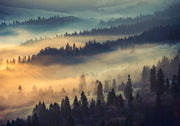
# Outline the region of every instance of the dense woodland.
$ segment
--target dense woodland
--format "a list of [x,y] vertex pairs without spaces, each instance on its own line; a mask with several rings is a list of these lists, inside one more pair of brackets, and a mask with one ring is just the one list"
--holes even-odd
[[[111,51],[115,51],[116,49],[120,49],[133,48],[135,44],[139,44],[150,43],[150,44],[157,43],[161,44],[163,43],[172,44],[177,43],[180,39],[180,28],[179,30],[180,25],[179,24],[177,25],[171,25],[156,27],[153,28],[148,31],[142,33],[141,35],[128,37],[129,38],[119,39],[115,41],[108,41],[101,43],[95,41],[90,41],[84,45],[84,47],[77,48],[75,44],[74,43],[72,47],[67,43],[66,47],[61,47],[60,49],[56,48],[46,47],[45,49],[41,49],[39,53],[37,55],[20,57],[19,55],[19,59],[18,62],[21,63],[47,63],[45,62],[52,63],[69,63],[80,62],[84,59],[80,58],[80,56],[89,56],[101,53],[103,53]],[[11,60],[6,62],[15,62]],[[47,59],[50,58],[50,60],[44,60],[42,59]],[[72,62],[72,57],[73,59],[74,57],[74,62]],[[67,57],[71,57],[71,58],[67,58]]]
[[[153,66],[149,71],[149,77],[148,82],[144,81],[142,86],[139,87],[139,92],[133,94],[134,90],[133,85],[129,74],[128,79],[126,84],[122,84],[124,85],[123,93],[125,97],[123,98],[121,94],[116,96],[117,88],[115,84],[115,80],[113,80],[112,89],[107,90],[107,99],[104,98],[104,94],[103,90],[107,87],[106,81],[103,89],[103,84],[100,81],[96,80],[97,88],[95,94],[97,99],[88,100],[85,91],[85,80],[84,75],[81,76],[80,83],[79,95],[74,97],[73,103],[71,103],[69,98],[67,95],[61,102],[51,103],[48,108],[45,103],[40,101],[33,109],[31,117],[30,115],[26,120],[18,118],[16,120],[8,121],[7,122],[6,126],[70,126],[128,126],[150,126],[154,125],[173,126],[178,126],[180,123],[180,107],[179,109],[180,101],[180,65],[178,68],[178,72],[176,73],[174,72],[172,77],[166,80],[164,74],[163,69]],[[144,77],[144,69],[141,76]]]
[[[154,14],[146,15],[140,15],[133,18],[132,17],[122,18],[123,17],[117,18],[113,18],[107,21],[105,21],[101,20],[100,22],[100,26],[104,27],[111,26],[128,25],[132,24],[136,24],[144,22],[152,21],[155,22],[152,20],[156,20],[156,23],[159,19],[159,21],[165,19],[170,19],[174,17],[178,17],[180,16],[178,12],[180,11],[180,4],[176,4],[164,9],[165,10],[159,11],[154,12]],[[172,21],[171,23],[173,23]]]
[[7,24],[4,22],[3,21],[0,25],[0,28],[4,28],[8,26],[11,27],[9,26],[13,27],[17,26],[30,25],[62,25],[66,24],[70,22],[75,22],[80,21],[80,19],[76,17],[72,16],[62,17],[58,16],[54,16],[54,17],[45,18],[43,17],[39,17],[36,19],[31,19],[23,21],[20,21],[16,20],[11,23]]
[[[63,88],[60,93],[53,92],[52,88],[44,91],[34,88],[32,94],[38,97],[35,98],[42,100],[32,108],[32,114],[25,119],[18,118],[13,120],[9,120],[2,126],[179,126],[180,124],[180,49],[174,58],[163,57],[158,63],[152,66],[144,66],[142,72],[142,77],[138,84],[133,83],[129,74],[127,77],[127,82],[118,82],[117,79],[112,78],[112,83],[108,82],[108,80],[103,81],[97,80],[91,85],[92,89],[88,90],[86,83],[85,74],[81,75],[79,83],[79,89],[73,89],[71,95]],[[140,17],[123,19],[121,18],[107,22],[101,21],[100,23],[103,27],[110,25],[110,28],[101,28],[93,29],[89,31],[75,32],[71,34],[65,33],[64,37],[73,36],[110,35],[140,34],[112,41],[108,41],[102,43],[94,41],[89,41],[82,47],[77,47],[74,43],[72,47],[67,43],[66,47],[55,48],[47,47],[45,49],[41,49],[38,54],[30,56],[19,56],[17,62],[14,57],[12,60],[7,60],[5,64],[14,64],[18,63],[21,64],[25,63],[36,64],[40,63],[45,64],[62,63],[66,64],[71,63],[81,63],[86,61],[85,57],[92,56],[101,53],[105,53],[110,51],[114,51],[118,49],[134,48],[136,44],[152,43],[161,44],[174,44],[180,41],[180,15],[176,13],[173,14],[175,8],[176,12],[179,6],[178,4],[176,7],[167,9],[163,12],[157,12],[153,15],[141,16]],[[62,25],[68,22],[80,21],[80,19],[75,17],[62,17],[56,16],[56,17],[32,19],[25,21],[15,21],[11,24],[1,23],[0,28],[28,25]],[[44,100],[47,96],[53,99],[53,103],[49,101]],[[22,88],[20,85],[17,90],[22,93]],[[88,99],[91,95],[95,98]],[[37,38],[34,42],[38,42]],[[163,15],[168,13],[168,16]]]
[[153,19],[142,22],[137,23],[133,24],[129,24],[116,26],[112,26],[109,28],[101,28],[93,29],[89,31],[80,31],[79,33],[75,32],[71,34],[65,33],[64,36],[83,36],[100,35],[127,35],[138,34],[150,29],[150,28],[160,26],[165,26],[169,24],[175,24],[180,23],[179,20],[180,22],[180,17],[172,17],[174,18],[166,19]]

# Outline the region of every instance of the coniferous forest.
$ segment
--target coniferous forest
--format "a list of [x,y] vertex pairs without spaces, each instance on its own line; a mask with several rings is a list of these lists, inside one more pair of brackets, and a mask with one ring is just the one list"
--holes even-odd
[[7,0],[1,0],[0,3],[0,126],[180,126],[180,12],[180,0],[155,0],[151,1],[147,0],[93,0],[89,1],[85,0],[53,0],[49,1],[39,0],[15,0],[11,1]]

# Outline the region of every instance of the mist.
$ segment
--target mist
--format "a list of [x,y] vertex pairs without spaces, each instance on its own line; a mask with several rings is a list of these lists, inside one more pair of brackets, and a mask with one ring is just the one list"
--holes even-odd
[[[146,65],[152,66],[152,65],[157,63],[164,55],[170,58],[173,57],[177,50],[180,45],[178,44],[170,46],[165,44],[163,45],[157,45],[147,44],[145,45],[136,45],[133,49],[118,50],[113,52],[100,54],[88,57],[87,61],[79,64],[65,65],[60,64],[52,65],[43,65],[17,64],[12,65],[12,64],[7,65],[6,63],[1,64],[0,81],[0,90],[1,94],[0,99],[5,102],[1,102],[0,106],[0,110],[2,114],[0,115],[1,119],[13,118],[15,114],[19,113],[18,117],[26,117],[31,111],[32,106],[39,101],[45,101],[45,103],[58,102],[66,95],[67,95],[73,98],[75,94],[71,94],[73,89],[78,90],[80,76],[84,73],[89,91],[93,91],[92,85],[93,81],[100,80],[104,84],[105,80],[108,80],[111,84],[113,78],[117,79],[117,76],[121,76],[117,83],[119,85],[122,81],[127,82],[127,75],[130,74],[132,79],[132,83],[138,83],[141,79],[141,74],[143,66]],[[8,57],[8,54],[15,54],[13,50],[8,50],[6,54],[5,51],[0,52],[1,56]],[[21,55],[25,53],[22,51],[18,51],[16,55]],[[26,47],[18,47],[17,50],[21,50]],[[21,85],[21,91],[17,88]],[[152,58],[146,58],[150,56]],[[62,91],[64,89],[66,93]],[[33,52],[32,50],[29,52]],[[21,111],[21,113],[17,111]]]

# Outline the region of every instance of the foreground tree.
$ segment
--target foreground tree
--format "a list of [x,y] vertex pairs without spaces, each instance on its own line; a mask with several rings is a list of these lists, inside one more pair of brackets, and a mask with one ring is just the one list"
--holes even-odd
[[156,66],[155,68],[154,64],[150,71],[150,84],[151,92],[155,92],[156,90]]
[[109,91],[107,98],[107,106],[113,106],[115,104],[115,100],[116,96],[114,89],[110,90],[112,91]]
[[157,81],[156,90],[156,94],[162,95],[163,94],[165,89],[164,80],[164,75],[162,69],[160,69],[158,70]]
[[97,101],[100,100],[103,105],[104,102],[103,89],[102,83],[99,81],[98,80],[99,85],[98,83],[97,92]]
[[124,96],[125,94],[126,99],[129,99],[132,95],[133,92],[131,79],[130,76],[131,75],[128,75],[128,79],[124,92]]
[[83,91],[81,94],[81,108],[83,116],[86,116],[88,113],[88,103],[87,98],[84,93]]

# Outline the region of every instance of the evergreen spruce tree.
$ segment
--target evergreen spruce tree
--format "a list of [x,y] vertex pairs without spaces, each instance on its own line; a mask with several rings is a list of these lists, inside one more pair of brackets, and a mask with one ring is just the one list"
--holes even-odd
[[132,95],[133,92],[131,78],[130,80],[130,75],[128,75],[128,79],[124,92],[124,96],[125,94],[126,99],[129,99]]
[[178,69],[177,82],[178,89],[179,91],[178,92],[180,93],[180,63]]
[[104,86],[104,93],[107,93],[109,91],[109,87],[108,82],[106,79]]
[[166,92],[169,92],[170,89],[170,85],[168,77],[165,82],[166,83],[165,88]]
[[83,73],[80,78],[79,85],[79,90],[80,92],[84,92],[86,89],[86,82],[85,75]]
[[62,99],[61,104],[61,112],[64,113],[64,99]]
[[115,104],[115,100],[116,96],[114,89],[110,90],[112,91],[109,91],[107,98],[107,106],[110,106]]
[[117,108],[123,108],[124,106],[124,101],[121,95],[121,93],[118,97],[117,95],[116,98],[115,103]]
[[98,99],[96,105],[96,111],[101,113],[102,111],[103,113],[103,106],[100,99]]
[[68,96],[66,96],[64,102],[64,111],[66,116],[69,116],[71,113],[71,109]]
[[131,94],[128,100],[128,103],[129,105],[132,104],[134,99],[132,94]]
[[102,83],[99,81],[98,84],[99,82],[97,89],[97,101],[100,100],[103,105],[104,102],[103,89]]
[[165,89],[164,80],[164,75],[162,69],[159,69],[158,72],[157,79],[156,92],[158,94],[162,95]]
[[94,112],[96,108],[95,104],[95,100],[92,99],[90,105],[90,111],[93,112]]
[[116,91],[117,88],[115,79],[113,79],[112,88]]
[[31,118],[32,117],[28,116],[27,121],[27,126],[31,126]]
[[38,118],[37,114],[34,114],[32,117],[32,126],[40,126],[39,118]]
[[81,94],[81,107],[83,116],[86,116],[88,113],[88,103],[87,98],[84,93],[83,91]]
[[79,104],[77,96],[75,96],[73,104],[73,109],[76,110],[80,107]]
[[11,124],[9,120],[8,119],[6,126],[11,126]]
[[155,92],[156,90],[156,68],[153,64],[153,66],[150,71],[150,82],[151,92]]
[[[16,121],[12,120],[11,126],[16,126],[15,122]],[[31,126],[31,125],[30,121],[27,125],[27,126]]]
[[143,67],[142,76],[142,83],[145,84],[146,84],[149,78],[149,70],[147,66],[145,66]]
[[172,83],[171,90],[172,94],[175,99],[177,98],[178,90],[177,79],[176,75],[173,75]]

